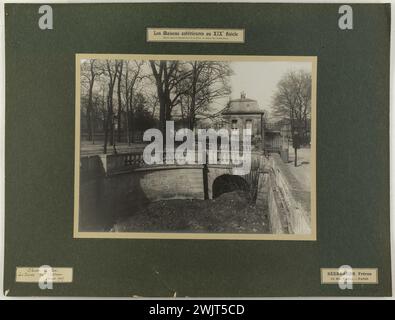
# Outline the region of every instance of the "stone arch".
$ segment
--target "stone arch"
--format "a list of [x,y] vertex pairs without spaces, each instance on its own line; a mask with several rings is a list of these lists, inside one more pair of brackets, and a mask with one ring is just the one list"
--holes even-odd
[[243,178],[236,175],[224,174],[219,176],[213,181],[212,190],[212,198],[215,198],[219,196],[224,193],[230,192],[238,190],[247,191],[249,191],[250,187],[247,181]]

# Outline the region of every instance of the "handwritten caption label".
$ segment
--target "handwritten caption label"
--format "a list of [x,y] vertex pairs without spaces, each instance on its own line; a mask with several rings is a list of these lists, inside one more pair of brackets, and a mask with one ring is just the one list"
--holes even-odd
[[[44,275],[40,271],[40,267],[16,267],[16,282],[29,283],[38,283]],[[54,283],[71,283],[73,280],[73,270],[72,268],[54,267],[56,268],[52,268],[52,275],[50,280]]]

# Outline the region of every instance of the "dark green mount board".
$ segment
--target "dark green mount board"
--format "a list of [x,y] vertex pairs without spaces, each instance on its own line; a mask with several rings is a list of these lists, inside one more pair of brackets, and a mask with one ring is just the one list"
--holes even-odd
[[[53,10],[53,30],[41,30],[38,25],[40,4],[5,4],[6,95],[5,170],[5,253],[4,292],[11,296],[79,296],[202,297],[327,296],[391,296],[389,196],[389,82],[390,6],[385,4],[353,4],[353,29],[341,30],[338,25],[340,4],[212,4],[164,4],[50,4]],[[257,240],[113,239],[86,239],[73,237],[75,141],[75,57],[76,53],[134,54],[280,56],[317,56],[316,173],[317,232],[315,241]],[[145,41],[147,27],[186,28],[233,28],[245,30],[245,43],[158,43]],[[321,268],[339,268],[342,264],[356,268],[378,268],[378,284],[354,284],[352,289],[341,290],[337,284],[321,284]],[[38,267],[44,265],[73,268],[72,283],[54,283],[52,290],[41,290],[36,283],[16,282],[16,267]]]

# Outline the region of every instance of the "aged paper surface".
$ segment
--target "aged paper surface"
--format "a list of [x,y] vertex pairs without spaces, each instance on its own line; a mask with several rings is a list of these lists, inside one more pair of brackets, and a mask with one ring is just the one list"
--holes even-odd
[[[76,99],[75,104],[76,108],[75,131],[75,173],[74,238],[107,238],[130,239],[210,239],[235,240],[303,240],[316,241],[316,97],[317,75],[317,57],[311,56],[238,56],[204,55],[163,55],[141,54],[76,54]],[[213,61],[247,63],[259,65],[263,63],[287,63],[292,64],[305,63],[309,65],[311,69],[311,148],[311,157],[308,162],[311,166],[308,171],[311,177],[309,185],[311,191],[305,200],[310,204],[309,213],[311,217],[309,223],[309,230],[300,232],[274,231],[269,233],[247,232],[187,232],[183,230],[172,232],[164,230],[160,232],[153,232],[149,230],[125,231],[118,231],[112,232],[100,230],[82,230],[79,224],[81,211],[80,207],[81,195],[80,164],[82,155],[81,150],[81,124],[85,122],[80,120],[81,112],[81,64],[93,60],[100,61],[140,61],[146,63],[151,60],[160,61],[187,61],[192,59],[196,61]],[[293,223],[298,227],[302,219],[294,219]],[[122,157],[121,152],[115,157]],[[118,163],[125,164],[124,159]],[[143,169],[137,167],[136,172]],[[296,208],[295,212],[302,211]],[[109,158],[115,156],[110,154]]]
[[[352,282],[356,284],[378,284],[378,268],[352,268]],[[338,284],[345,275],[340,273],[338,268],[321,268],[321,284]]]
[[147,42],[200,42],[223,43],[244,43],[245,39],[245,34],[244,29],[222,29],[200,28],[147,28]]
[[[15,280],[16,282],[31,283],[38,283],[45,273],[40,272],[40,267],[16,267],[16,275]],[[73,280],[73,268],[69,268],[61,267],[57,268],[56,267],[51,269],[52,273],[52,283],[71,283]],[[45,279],[50,279],[51,275],[47,274]]]

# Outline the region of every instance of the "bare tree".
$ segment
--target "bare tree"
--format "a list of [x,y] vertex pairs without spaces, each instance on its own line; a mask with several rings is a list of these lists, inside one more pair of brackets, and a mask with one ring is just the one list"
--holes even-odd
[[94,128],[93,117],[94,110],[93,109],[93,90],[95,82],[95,79],[101,75],[102,71],[97,67],[97,63],[96,59],[91,59],[84,62],[81,66],[81,73],[82,81],[87,81],[88,93],[88,99],[86,113],[86,118],[88,138],[89,141],[94,141],[93,132]]
[[111,61],[106,59],[106,75],[108,78],[108,83],[107,106],[107,115],[104,128],[104,153],[107,154],[107,146],[110,134],[110,144],[114,146],[114,116],[113,99],[113,95],[115,83],[120,67],[121,62],[119,60]]
[[211,103],[216,100],[230,94],[231,88],[230,89],[229,78],[232,73],[232,71],[228,63],[224,62],[208,61],[192,61],[187,63],[189,68],[189,74],[183,81],[178,83],[178,87],[181,94],[180,98],[181,102],[181,115],[186,118],[189,128],[192,129],[196,126],[196,116],[207,111]]
[[125,61],[124,88],[124,95],[126,114],[126,137],[128,145],[132,142],[134,137],[133,132],[133,100],[138,84],[147,76],[142,74],[143,61]]
[[295,167],[297,164],[297,150],[301,141],[305,138],[309,129],[308,126],[309,120],[311,116],[311,75],[303,70],[287,72],[279,82],[277,86],[277,90],[273,97],[272,104],[272,111],[274,116],[289,120],[295,151]]
[[119,66],[119,70],[117,80],[117,90],[118,110],[117,121],[117,141],[120,142],[121,142],[122,125],[122,113],[123,109],[122,107],[121,88],[122,75],[123,65],[124,65],[123,61],[120,61]]
[[159,112],[159,117],[160,129],[165,136],[165,128],[166,120],[170,120],[173,108],[180,102],[179,99],[185,92],[176,89],[180,83],[186,79],[190,75],[190,71],[186,70],[183,63],[179,61],[166,61],[163,60],[159,61],[150,61],[150,64],[155,82],[160,109]]
[[[103,127],[104,143],[104,152],[107,153],[107,148],[109,144],[114,146],[115,152],[115,143],[121,141],[124,133],[129,146],[133,141],[137,125],[135,122],[135,107],[144,105],[144,118],[149,123],[156,125],[155,117],[159,117],[159,127],[165,136],[165,129],[166,121],[171,119],[174,115],[175,108],[179,108],[186,127],[194,129],[198,115],[208,117],[212,117],[209,108],[215,100],[230,93],[229,78],[232,72],[228,63],[208,61],[160,61],[108,60],[92,60],[85,61],[83,74],[86,80],[82,84],[84,90],[82,98],[86,107],[85,112],[88,135],[89,140],[93,139],[94,126],[97,125],[97,115],[99,114],[104,123]],[[106,107],[105,112],[96,112],[103,93],[106,97]],[[139,96],[139,101],[134,100]]]
[[301,122],[304,124],[310,118],[311,108],[311,75],[303,70],[299,71],[291,71],[284,75],[277,85],[277,90],[272,99],[272,112],[274,116],[284,118],[289,120],[292,128],[300,127]]

